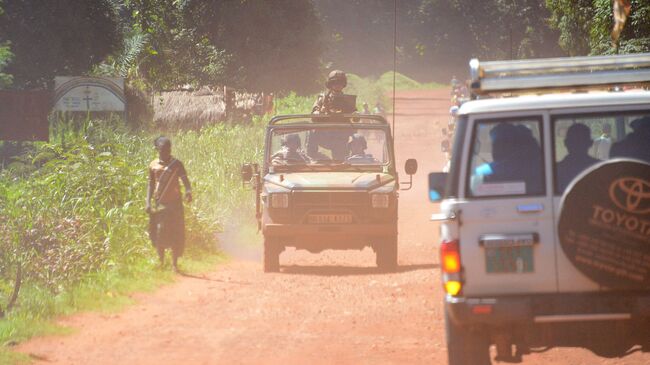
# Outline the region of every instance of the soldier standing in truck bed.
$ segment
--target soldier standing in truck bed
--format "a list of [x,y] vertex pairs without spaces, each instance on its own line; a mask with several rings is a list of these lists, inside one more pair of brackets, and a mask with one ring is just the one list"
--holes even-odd
[[[323,114],[352,113],[357,111],[355,105],[336,105],[344,96],[343,90],[347,85],[347,76],[343,71],[337,70],[333,70],[328,76],[326,84],[327,92],[320,94],[313,106],[312,110],[312,114]],[[319,146],[330,150],[333,161],[343,162],[348,156],[348,142],[350,137],[354,132],[353,130],[349,131],[336,130],[328,131],[323,130],[311,134],[307,144],[309,150],[313,149],[317,150]]]
[[[344,96],[343,90],[347,85],[347,76],[343,71],[335,70],[328,75],[328,79],[326,83],[327,92],[320,94],[313,106],[312,111],[313,114],[327,114],[340,112],[341,106],[334,105],[334,101],[337,96]],[[356,112],[356,107],[352,110],[343,110],[347,113]]]

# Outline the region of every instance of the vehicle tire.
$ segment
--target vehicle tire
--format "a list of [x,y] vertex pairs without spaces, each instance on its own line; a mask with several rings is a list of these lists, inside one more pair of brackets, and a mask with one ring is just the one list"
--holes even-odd
[[281,252],[280,245],[277,238],[264,237],[263,260],[263,268],[264,272],[279,272],[279,256]]
[[456,324],[451,320],[447,312],[445,310],[445,322],[448,357],[448,365],[491,365],[490,354],[490,345],[488,336],[486,334],[463,327]]
[[397,236],[379,239],[375,245],[376,259],[376,263],[378,267],[381,271],[389,272],[393,272],[397,270],[398,253]]

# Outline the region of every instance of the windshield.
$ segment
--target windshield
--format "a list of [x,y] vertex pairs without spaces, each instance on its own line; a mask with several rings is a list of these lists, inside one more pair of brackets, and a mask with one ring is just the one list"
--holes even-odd
[[353,125],[318,127],[311,125],[306,126],[272,129],[268,162],[272,166],[302,166],[308,168],[337,168],[341,167],[372,168],[378,168],[391,163],[386,134],[383,129],[354,126]]

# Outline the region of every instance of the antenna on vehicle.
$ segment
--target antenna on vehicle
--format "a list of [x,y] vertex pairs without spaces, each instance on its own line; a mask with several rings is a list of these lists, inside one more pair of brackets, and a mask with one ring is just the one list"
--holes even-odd
[[392,107],[392,137],[394,142],[395,136],[395,121],[396,87],[396,77],[397,47],[397,0],[394,0],[394,28],[393,51],[393,84]]

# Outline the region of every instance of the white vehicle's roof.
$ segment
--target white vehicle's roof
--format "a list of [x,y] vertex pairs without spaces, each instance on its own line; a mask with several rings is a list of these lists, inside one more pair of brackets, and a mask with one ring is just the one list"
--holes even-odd
[[530,110],[551,109],[574,108],[614,105],[630,105],[647,104],[650,108],[650,91],[636,91],[614,92],[563,93],[540,95],[527,95],[512,97],[495,98],[474,100],[464,103],[460,109],[459,114],[464,115],[470,114]]

